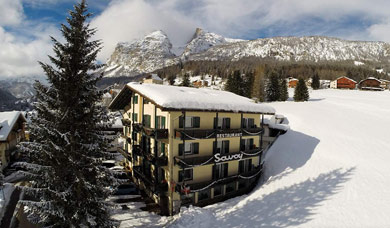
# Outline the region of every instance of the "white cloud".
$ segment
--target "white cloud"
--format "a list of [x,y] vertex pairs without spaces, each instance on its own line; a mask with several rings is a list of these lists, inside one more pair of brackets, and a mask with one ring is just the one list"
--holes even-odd
[[22,22],[24,16],[23,12],[23,8],[22,4],[20,0],[1,0],[0,7],[0,26],[9,26],[16,25]]

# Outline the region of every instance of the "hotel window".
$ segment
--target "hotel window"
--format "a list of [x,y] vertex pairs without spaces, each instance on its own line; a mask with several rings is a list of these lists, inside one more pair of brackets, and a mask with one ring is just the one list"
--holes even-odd
[[205,200],[210,198],[210,189],[205,189],[207,190],[200,191],[198,194],[198,201],[200,201]]
[[245,159],[247,160],[243,160],[239,161],[239,173],[244,173],[248,172],[252,170],[252,159]]
[[133,102],[134,104],[138,104],[138,97],[139,96],[135,95],[133,97]]
[[134,123],[138,122],[138,114],[137,113],[133,113],[133,115],[132,119]]
[[228,193],[232,192],[236,190],[236,182],[232,182],[226,185],[226,193]]
[[136,143],[137,139],[137,133],[133,132],[132,134],[132,138]]
[[214,189],[214,198],[219,196],[223,194],[222,189],[223,191],[223,186],[221,185],[217,186],[215,186]]
[[185,144],[179,144],[179,156],[181,156],[185,153],[186,155],[193,154],[199,154],[199,143],[195,143],[185,142]]
[[193,178],[193,169],[183,169],[185,170],[180,170],[179,173],[179,182],[192,180]]
[[254,128],[256,127],[254,123],[254,119],[252,118],[243,118],[242,121],[242,128]]
[[146,114],[143,116],[143,125],[146,127],[150,128],[151,126],[151,116]]
[[220,117],[216,118],[214,118],[214,129],[230,129],[230,118]]
[[225,140],[223,141],[219,141],[215,142],[214,140],[213,144],[213,148],[214,154],[218,153],[222,154],[226,154],[229,153],[229,140]]
[[179,119],[179,128],[184,128],[184,123],[186,128],[200,128],[200,117],[193,117],[187,116],[186,115],[185,120],[183,116],[180,116]]
[[255,148],[254,139],[252,138],[248,139],[242,139],[241,142],[241,151],[246,151],[251,150]]
[[217,164],[213,166],[212,174],[213,178],[214,179],[216,180],[224,178],[228,176],[228,163],[225,163],[221,164]]
[[162,116],[157,116],[156,119],[156,129],[165,129],[166,123],[166,117]]

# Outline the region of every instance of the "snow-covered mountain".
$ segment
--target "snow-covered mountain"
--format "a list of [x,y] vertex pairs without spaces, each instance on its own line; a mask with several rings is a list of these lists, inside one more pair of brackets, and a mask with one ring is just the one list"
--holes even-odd
[[204,60],[230,60],[234,61],[247,57],[274,58],[278,60],[289,61],[338,61],[349,60],[362,61],[389,62],[390,58],[390,44],[383,42],[373,42],[349,41],[335,38],[315,36],[307,37],[280,37],[251,40],[242,40],[226,38],[218,34],[207,32],[198,28],[195,32],[192,39],[183,47],[172,48],[172,44],[166,34],[162,31],[156,31],[139,40],[134,41],[130,43],[119,43],[103,70],[106,77],[127,76],[131,76],[143,73],[148,73],[161,68],[175,64],[181,61]]
[[150,72],[163,67],[174,64],[178,61],[175,57],[176,57],[171,51],[172,45],[166,34],[162,31],[158,30],[146,36],[142,39],[127,43],[118,43],[115,50],[106,64],[105,68],[103,70],[106,76],[132,76],[141,73]]

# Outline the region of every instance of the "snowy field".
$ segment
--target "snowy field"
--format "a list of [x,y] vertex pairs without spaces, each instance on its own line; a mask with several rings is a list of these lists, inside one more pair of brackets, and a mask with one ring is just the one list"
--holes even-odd
[[310,102],[296,103],[291,101],[271,103],[278,113],[286,116],[291,127],[290,131],[280,137],[266,156],[266,168],[263,182],[249,194],[203,208],[192,207],[187,209],[183,208],[181,213],[171,218],[142,215],[134,224],[128,220],[122,227],[139,226],[198,227],[390,227],[390,91],[377,92],[334,90],[310,91]]

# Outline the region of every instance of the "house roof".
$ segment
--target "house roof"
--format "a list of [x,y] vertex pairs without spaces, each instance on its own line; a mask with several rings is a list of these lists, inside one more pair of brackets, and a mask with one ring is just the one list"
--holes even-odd
[[144,79],[151,79],[159,81],[164,81],[156,74],[152,74],[148,76]]
[[12,111],[10,112],[0,112],[0,141],[6,141],[9,135],[15,124],[19,118],[22,118],[23,121],[26,122],[26,120],[23,114],[19,111]]
[[334,80],[336,81],[342,78],[345,78],[349,80],[355,82],[353,83],[358,83],[356,81],[350,78],[345,76],[340,76],[342,77],[338,77],[338,78]]
[[115,110],[122,109],[130,103],[131,97],[133,92],[140,94],[149,100],[164,111],[181,111],[185,110],[190,111],[204,111],[227,112],[241,112],[248,113],[275,114],[275,109],[268,105],[256,103],[251,99],[237,95],[233,93],[225,91],[214,90],[206,88],[196,88],[175,86],[154,84],[149,84],[129,83],[123,88],[121,92],[110,104],[109,108]]
[[382,82],[378,79],[373,77],[369,77],[365,79],[364,79],[359,82],[359,84],[367,80],[375,80],[379,82]]

